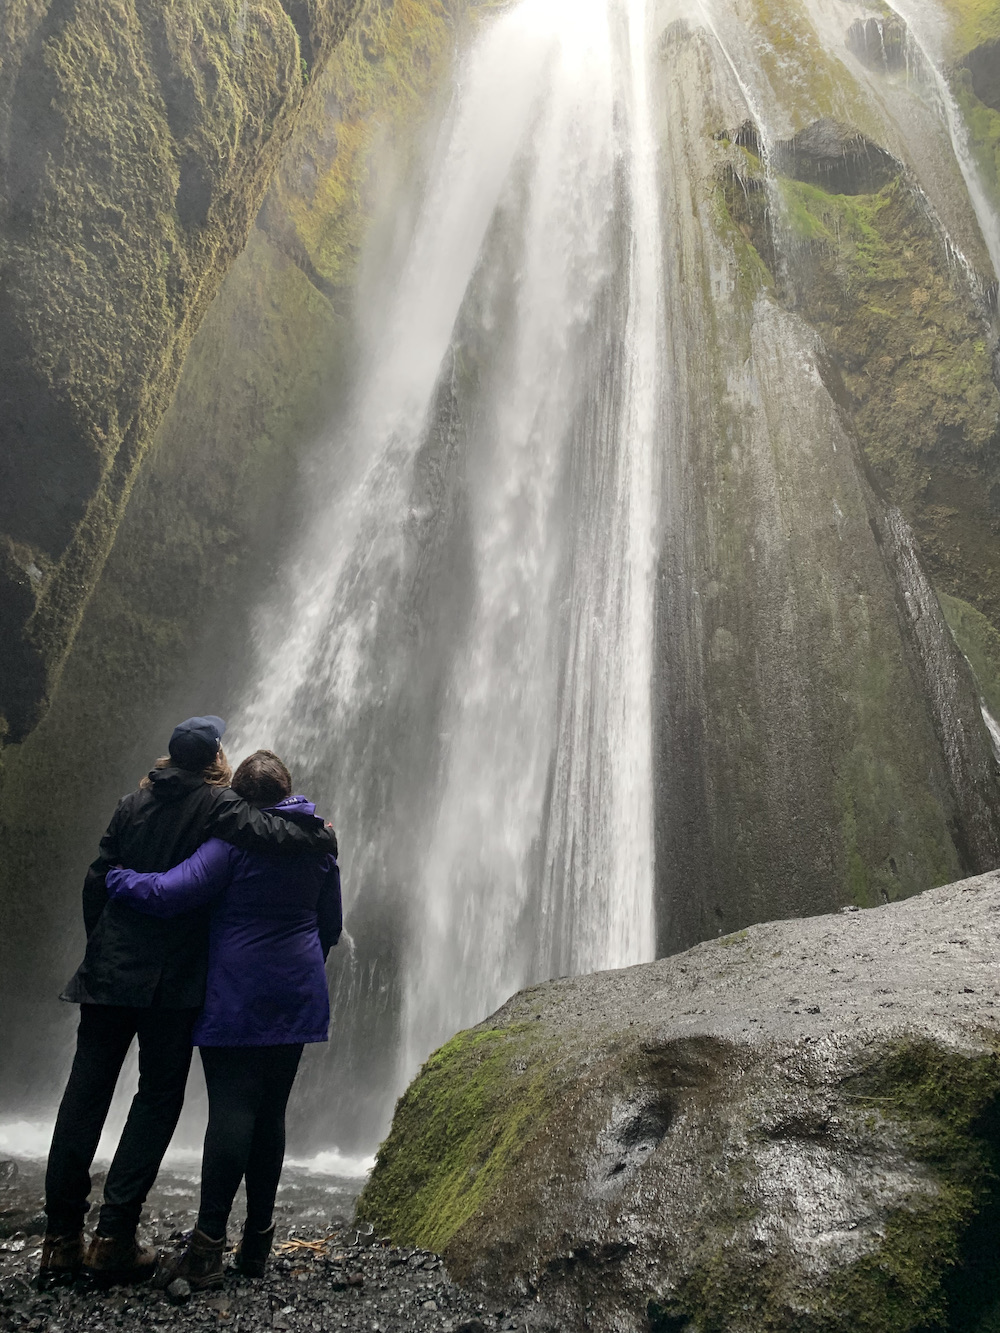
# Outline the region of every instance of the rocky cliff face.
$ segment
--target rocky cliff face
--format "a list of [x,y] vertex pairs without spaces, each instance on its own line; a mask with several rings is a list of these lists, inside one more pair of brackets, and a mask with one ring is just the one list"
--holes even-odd
[[[899,18],[826,29],[810,4],[788,3],[779,15],[768,5],[713,14],[712,32],[680,22],[666,24],[660,40],[658,137],[668,233],[679,238],[666,258],[669,289],[686,292],[672,317],[671,344],[686,349],[670,432],[679,447],[668,465],[659,605],[659,782],[657,863],[661,949],[671,950],[755,919],[888,900],[997,864],[995,759],[978,717],[978,695],[996,698],[995,580],[1000,403],[994,381],[993,273],[987,245],[941,120],[928,115],[941,95],[926,57]],[[937,594],[961,648],[980,674],[974,683],[946,628]],[[742,75],[738,82],[719,53],[721,44]]]
[[9,739],[24,738],[45,706],[113,540],[139,464],[170,398],[191,339],[235,256],[243,247],[276,163],[308,91],[308,81],[334,51],[354,7],[353,0],[158,5],[79,0],[10,0],[0,11],[0,280],[4,307],[0,345],[0,712]]
[[[81,870],[120,793],[133,787],[152,756],[161,752],[175,717],[224,704],[245,655],[248,611],[282,541],[288,497],[305,447],[321,429],[345,382],[362,240],[380,220],[377,205],[417,162],[420,137],[437,106],[466,17],[466,4],[364,2],[325,66],[311,68],[309,87],[245,247],[235,258],[188,348],[178,385],[138,469],[126,508],[48,710],[23,743],[7,747],[0,770],[0,830],[8,851],[0,864],[0,945],[5,1006],[27,1016],[5,1068],[48,1064],[33,1034],[40,997],[57,992],[80,947],[77,905]],[[43,792],[63,793],[59,827],[47,815]],[[91,776],[85,784],[77,780],[83,754]]]
[[686,1333],[882,1333],[994,1328],[1000,1306],[994,1255],[1000,1225],[996,1133],[1000,1111],[1000,1005],[994,925],[1000,908],[1000,875],[988,875],[887,907],[751,928],[649,966],[550,983],[519,994],[481,1026],[459,1035],[434,1055],[402,1099],[359,1212],[395,1239],[442,1249],[452,1275],[499,1300],[536,1293],[572,1327]]

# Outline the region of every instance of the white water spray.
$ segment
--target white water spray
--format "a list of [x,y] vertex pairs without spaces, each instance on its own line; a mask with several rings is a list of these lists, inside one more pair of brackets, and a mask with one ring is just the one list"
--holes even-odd
[[[657,201],[643,0],[526,0],[488,29],[464,70],[409,252],[359,381],[355,409],[314,466],[313,484],[323,498],[259,631],[259,675],[237,722],[237,744],[273,744],[330,804],[342,829],[347,890],[395,921],[401,970],[398,1086],[441,1039],[487,1013],[523,984],[558,973],[627,965],[653,958],[652,665],[661,306]],[[451,596],[425,571],[441,544],[449,547]]]

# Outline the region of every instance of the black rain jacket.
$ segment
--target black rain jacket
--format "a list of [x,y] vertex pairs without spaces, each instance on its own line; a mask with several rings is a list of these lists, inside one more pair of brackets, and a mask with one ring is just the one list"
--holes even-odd
[[151,788],[127,794],[119,803],[101,843],[99,855],[87,871],[83,891],[83,912],[88,941],[84,960],[60,997],[69,1002],[141,1007],[198,1008],[204,1001],[208,935],[208,908],[168,920],[141,914],[108,896],[104,876],[115,865],[142,872],[164,872],[186,859],[208,838],[217,837],[247,851],[270,854],[337,854],[336,836],[318,817],[311,824],[287,820],[249,805],[231,789],[208,785],[201,774],[167,767],[150,772]]

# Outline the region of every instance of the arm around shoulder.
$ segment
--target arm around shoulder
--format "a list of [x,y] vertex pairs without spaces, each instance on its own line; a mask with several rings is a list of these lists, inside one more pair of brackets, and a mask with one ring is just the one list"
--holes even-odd
[[337,855],[337,843],[334,831],[317,818],[312,826],[267,813],[248,803],[229,788],[218,788],[208,823],[207,833],[245,851],[267,854],[295,854],[310,852]]

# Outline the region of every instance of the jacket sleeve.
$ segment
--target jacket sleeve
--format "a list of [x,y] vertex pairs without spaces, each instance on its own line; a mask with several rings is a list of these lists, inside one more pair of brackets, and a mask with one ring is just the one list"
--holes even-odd
[[105,875],[120,859],[119,851],[118,830],[124,797],[118,804],[107,829],[100,842],[98,856],[87,870],[82,893],[84,924],[88,938],[94,930],[108,900]]
[[243,800],[230,788],[215,788],[218,792],[208,818],[205,836],[219,838],[245,851],[267,854],[298,854],[304,852],[324,853],[336,857],[338,848],[335,832],[317,818],[313,827],[267,813]]
[[331,856],[326,859],[324,876],[317,909],[319,934],[324,960],[327,958],[330,948],[336,945],[342,932],[342,903],[340,873],[336,860]]
[[231,877],[231,848],[223,842],[213,839],[204,844],[188,859],[168,871],[144,873],[123,869],[110,869],[107,873],[107,886],[114,899],[146,915],[168,918],[205,906],[227,886]]

